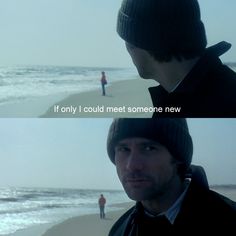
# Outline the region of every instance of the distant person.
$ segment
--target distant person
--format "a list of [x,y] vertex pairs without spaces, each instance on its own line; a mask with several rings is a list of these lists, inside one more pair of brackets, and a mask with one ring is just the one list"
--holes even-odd
[[191,166],[193,150],[193,146],[192,139],[189,132],[186,120],[181,118],[131,119],[114,119],[110,127],[107,140],[107,150],[109,158],[115,165],[118,176],[128,197],[137,202],[136,205],[119,218],[110,231],[109,236],[121,236],[174,235],[202,235],[210,230],[212,232],[224,232],[225,235],[232,235],[229,232],[235,231],[236,219],[236,206],[234,202],[222,195],[209,189],[208,183],[204,169],[199,166]]
[[106,94],[105,87],[107,84],[106,76],[104,71],[102,71],[101,74],[102,74],[101,81],[102,91],[102,95],[105,96]]
[[102,195],[104,194],[101,194],[99,199],[98,202],[100,210],[100,218],[103,219],[105,218],[105,208],[106,200],[104,196]]
[[149,88],[149,90],[154,107],[181,107],[180,112],[174,113],[154,113],[153,117],[161,115],[167,116],[171,115],[185,117],[236,117],[236,73],[220,61],[219,57],[230,49],[231,44],[225,42],[221,42],[206,49],[207,41],[204,24],[201,20],[199,4],[197,0],[123,0],[118,16],[117,25],[117,31],[121,38],[125,39],[126,47],[140,76],[145,79],[155,79],[160,86]]

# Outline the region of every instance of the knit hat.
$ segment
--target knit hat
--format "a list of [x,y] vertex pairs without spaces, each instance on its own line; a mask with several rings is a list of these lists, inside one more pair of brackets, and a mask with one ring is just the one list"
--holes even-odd
[[107,140],[107,148],[108,156],[115,165],[115,147],[118,142],[124,139],[129,138],[135,137],[144,138],[150,139],[158,142],[167,148],[174,158],[182,163],[185,168],[183,169],[188,169],[191,163],[192,159],[193,148],[192,139],[189,133],[187,123],[185,119],[179,118],[141,118],[137,119],[133,118],[121,118],[117,119],[114,119],[110,127]]
[[154,51],[160,51],[164,49],[174,53],[179,52],[203,51],[206,46],[206,40],[205,29],[200,17],[200,8],[197,0],[123,0],[121,7],[118,14],[117,27],[117,31],[121,38],[137,47],[147,50]]

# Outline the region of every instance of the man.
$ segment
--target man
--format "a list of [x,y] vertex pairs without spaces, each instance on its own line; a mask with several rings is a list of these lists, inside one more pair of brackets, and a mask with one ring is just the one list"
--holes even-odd
[[106,200],[104,196],[102,195],[104,194],[101,194],[99,199],[98,202],[100,210],[100,217],[101,219],[105,219],[105,208]]
[[235,203],[229,199],[209,189],[204,170],[199,168],[201,175],[199,178],[196,168],[190,176],[190,166],[192,159],[193,148],[192,139],[189,133],[188,127],[185,119],[175,118],[158,118],[156,119],[117,119],[113,121],[110,128],[107,141],[107,149],[109,157],[116,167],[119,178],[129,198],[137,202],[135,206],[129,210],[115,223],[110,232],[109,236],[136,236],[157,235],[163,230],[165,234],[178,232],[181,235],[192,235],[188,230],[190,228],[201,235],[208,230],[224,230],[225,234],[236,227],[236,212]]
[[[125,40],[127,49],[137,69],[140,76],[145,79],[155,79],[160,85],[149,89],[154,107],[163,107],[163,112],[154,113],[153,117],[159,116],[202,117],[236,117],[236,73],[222,63],[219,57],[231,47],[230,43],[222,42],[217,44],[206,49],[207,42],[204,25],[201,21],[199,3],[195,0],[124,0],[119,11],[117,25],[117,31],[121,38]],[[180,112],[169,113],[168,107],[180,108]]]

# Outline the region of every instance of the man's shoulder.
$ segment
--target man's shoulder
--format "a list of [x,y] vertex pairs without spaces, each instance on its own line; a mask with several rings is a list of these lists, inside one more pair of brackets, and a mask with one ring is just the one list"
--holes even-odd
[[221,194],[214,189],[208,188],[206,188],[201,185],[194,180],[190,185],[190,190],[188,194],[188,195],[192,201],[193,200],[198,206],[202,205],[213,212],[216,210],[217,211],[223,210],[231,212],[235,214],[236,212],[236,202]]
[[[198,186],[194,186],[196,189],[191,194],[193,198],[195,198],[194,202],[196,203],[197,211],[200,211],[199,212],[201,216],[203,211],[205,217],[209,217],[216,220],[216,221],[220,221],[224,222],[233,219],[236,223],[236,203],[224,195],[222,195],[214,190],[210,189],[202,189]],[[197,196],[193,197],[193,194]]]
[[109,233],[109,236],[119,236],[123,235],[124,232],[129,222],[131,214],[134,212],[135,206],[131,208],[122,215],[115,223],[112,227]]
[[236,202],[228,198],[224,195],[222,195],[217,192],[210,190],[209,198],[207,202],[208,206],[209,206],[208,210],[208,214],[210,215],[212,222],[216,222],[214,223],[216,224],[218,229],[221,229],[223,225],[224,226],[229,226],[229,230],[230,229],[235,226],[236,222]]
[[[211,197],[211,201],[213,198],[213,200],[219,209],[226,212],[227,213],[229,213],[235,216],[236,217],[236,202],[232,200],[227,197],[226,196],[214,191],[210,190]],[[236,218],[234,219],[236,220]]]
[[219,104],[220,105],[227,106],[231,106],[231,108],[235,107],[236,103],[236,75],[235,71],[234,71],[226,65],[223,64],[211,72],[211,85],[210,83],[208,91],[210,96],[211,94],[214,99],[215,97],[215,102]]
[[183,203],[181,210],[176,220],[176,226],[182,226],[187,224],[192,226],[197,227],[202,230],[204,226],[208,229],[216,228],[220,230],[221,229],[226,227],[224,226],[229,226],[229,230],[230,229],[235,226],[236,222],[236,203],[225,196],[220,194],[217,192],[207,188],[204,188],[198,184],[197,184],[192,181]]
[[212,70],[213,75],[213,79],[217,81],[216,77],[221,82],[223,82],[223,86],[225,83],[225,85],[236,86],[236,72],[227,65],[226,64],[222,64],[219,66],[215,67],[213,71]]

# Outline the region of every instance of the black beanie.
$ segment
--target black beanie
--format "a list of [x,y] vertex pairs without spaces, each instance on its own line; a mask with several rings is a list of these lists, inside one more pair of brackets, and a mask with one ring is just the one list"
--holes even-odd
[[129,138],[135,137],[144,138],[150,139],[156,141],[165,146],[175,159],[179,161],[183,164],[185,170],[187,170],[191,163],[192,159],[193,148],[192,139],[189,133],[187,123],[185,119],[181,118],[122,118],[114,119],[110,127],[107,140],[107,148],[108,156],[115,165],[115,147],[118,142],[124,139]]
[[159,51],[168,50],[173,53],[190,52],[203,52],[207,43],[204,25],[201,20],[200,12],[200,8],[197,0],[124,0],[118,14],[117,27],[117,31],[121,38],[137,47],[151,51]]

